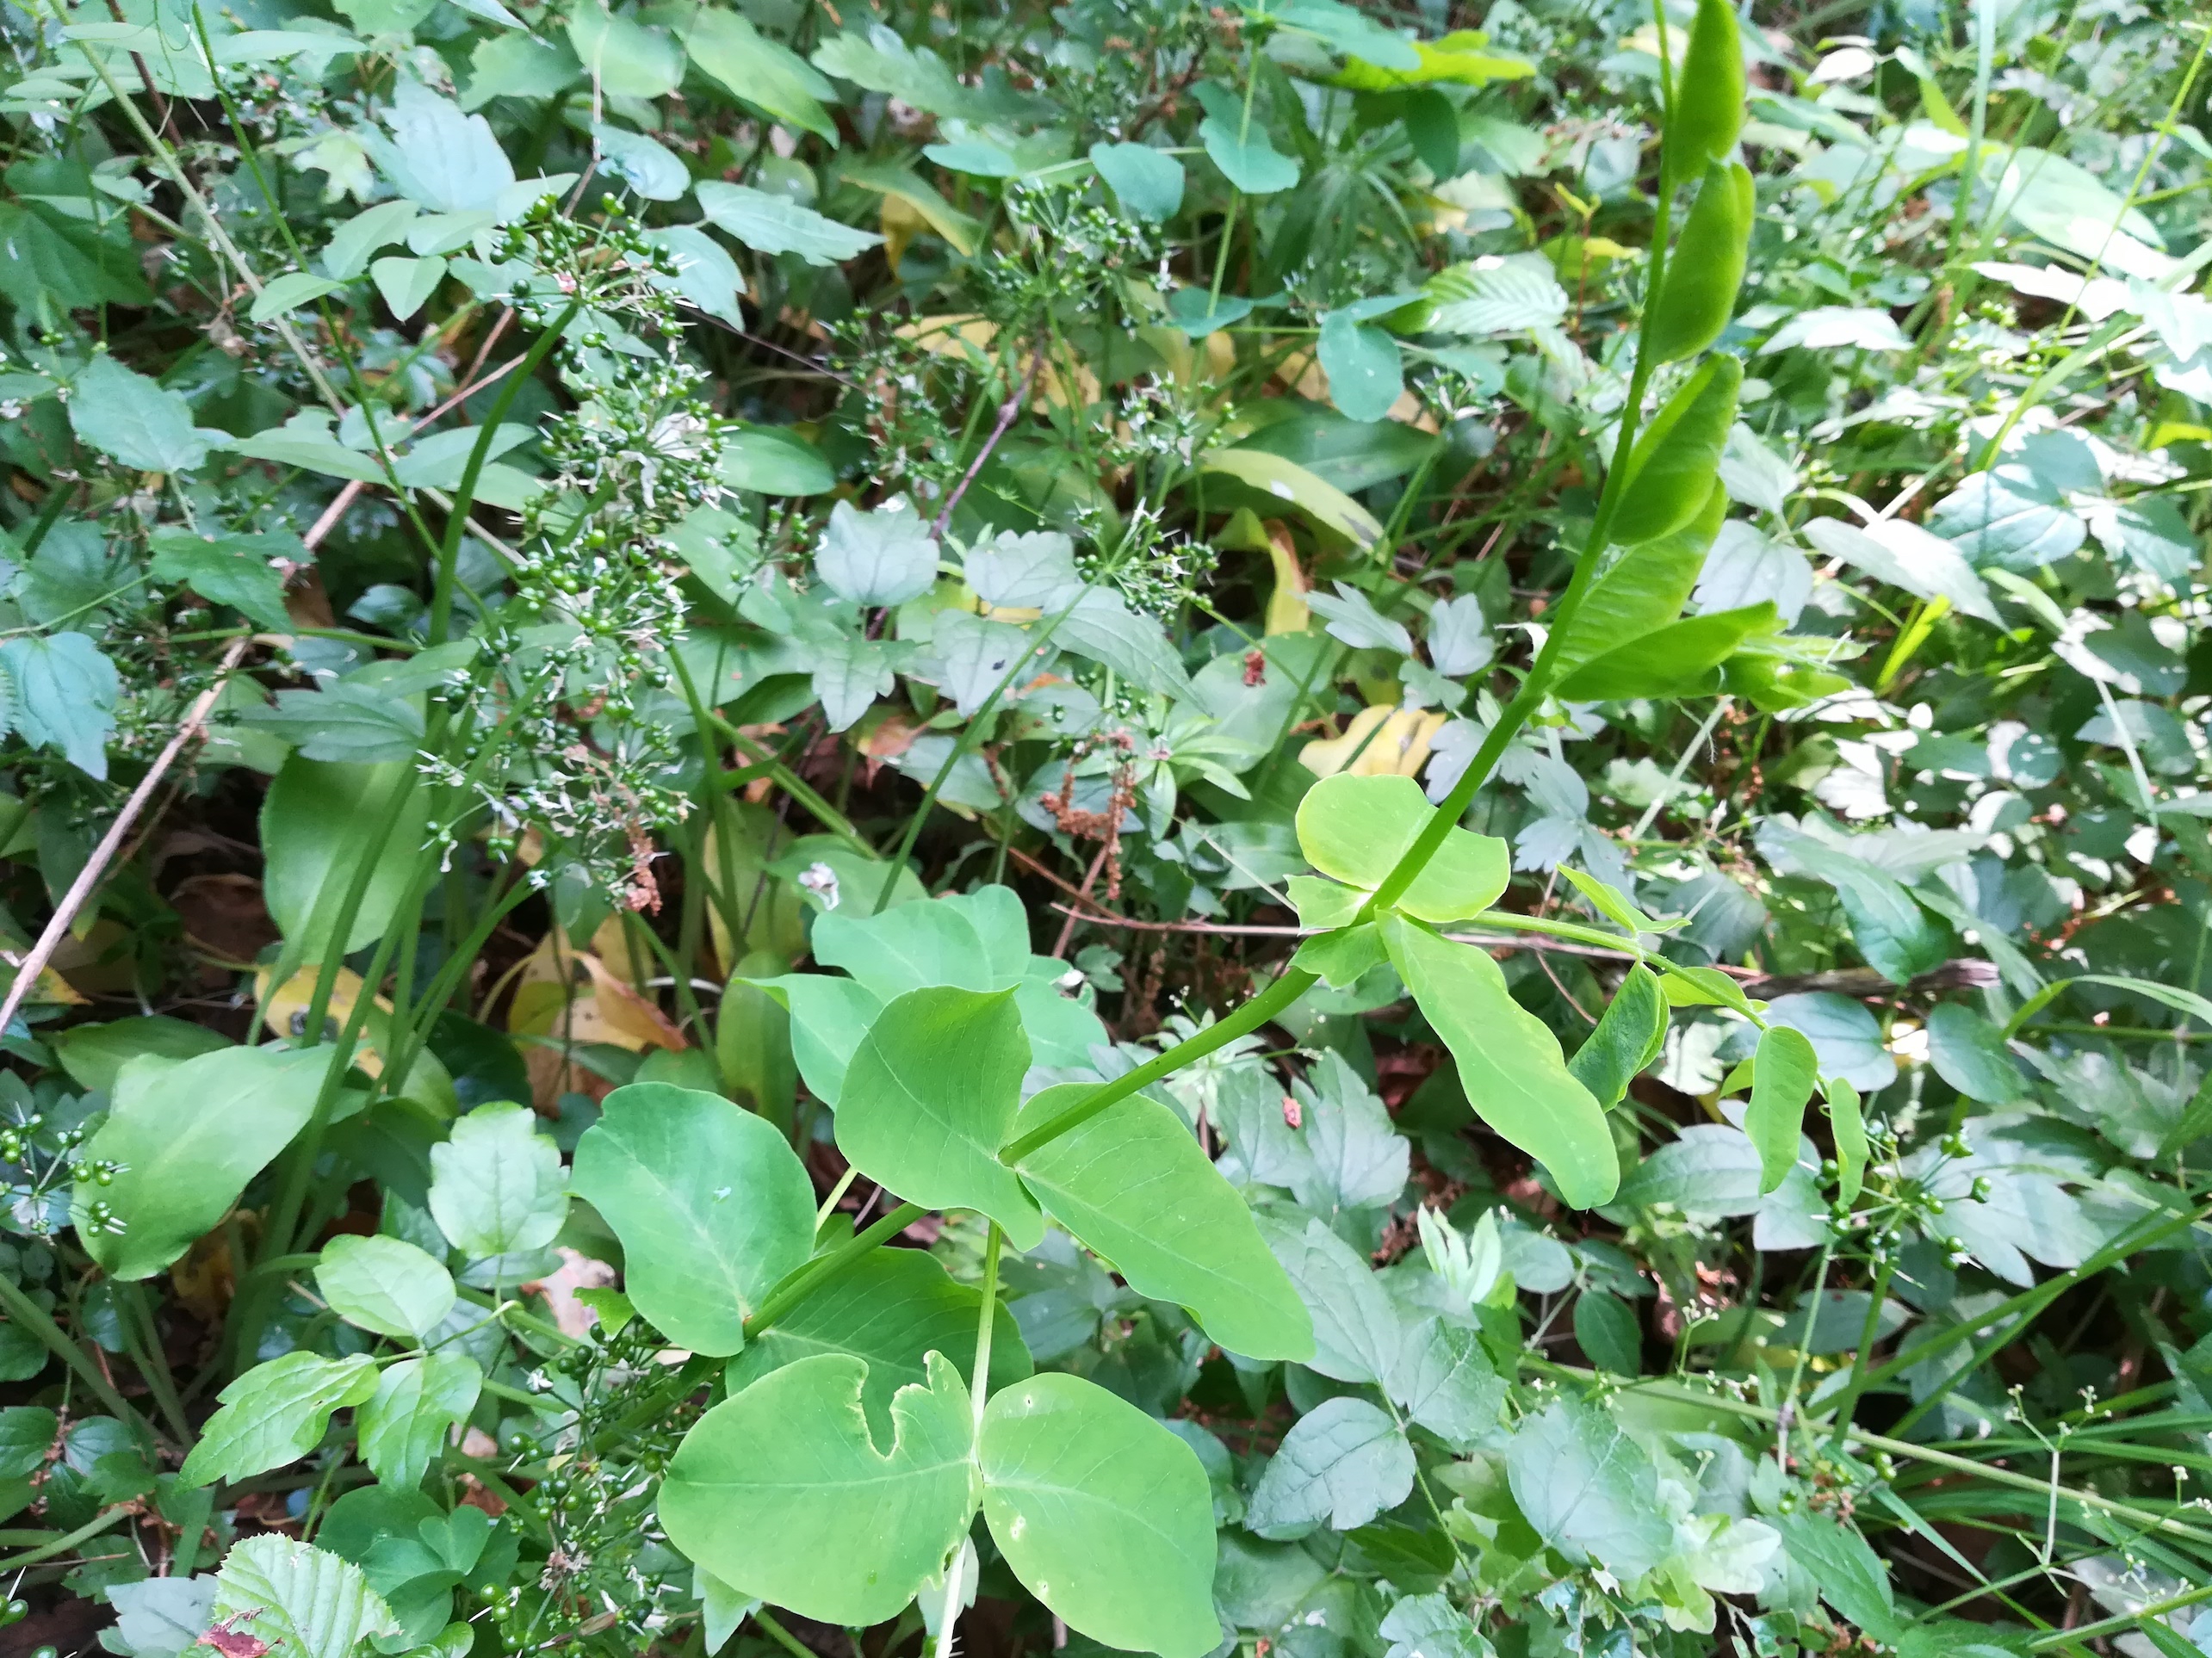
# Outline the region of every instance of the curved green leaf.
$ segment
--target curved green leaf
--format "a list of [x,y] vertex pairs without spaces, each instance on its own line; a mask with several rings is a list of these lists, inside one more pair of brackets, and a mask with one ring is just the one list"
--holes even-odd
[[357,1411],[356,1424],[361,1457],[382,1486],[405,1490],[418,1488],[454,1426],[467,1420],[479,1396],[484,1377],[476,1359],[461,1352],[440,1352],[390,1365],[379,1378],[375,1394]]
[[[1081,1124],[1029,1154],[1016,1166],[1024,1184],[1049,1215],[1110,1264],[1138,1294],[1187,1307],[1217,1344],[1247,1358],[1304,1361],[1315,1351],[1311,1321],[1286,1275],[1261,1238],[1244,1200],[1218,1171],[1178,1115],[1139,1094],[1117,1102]],[[1052,1118],[1091,1091],[1091,1085],[1072,1084],[1045,1089],[1026,1103],[1014,1127],[1017,1134]]]
[[1676,620],[1695,589],[1708,553],[1726,518],[1729,496],[1717,481],[1695,519],[1679,531],[1628,548],[1591,585],[1560,640],[1554,659],[1556,674],[1564,677],[1584,665]]
[[[83,1148],[86,1160],[120,1165],[108,1186],[82,1181],[75,1187],[71,1216],[86,1252],[111,1278],[144,1279],[168,1266],[221,1221],[251,1179],[276,1157],[307,1122],[331,1056],[327,1049],[229,1048],[173,1064],[146,1058],[125,1065],[117,1080],[108,1119]],[[90,1228],[90,1205],[103,1201],[124,1228],[119,1233]]]
[[363,1353],[335,1359],[305,1351],[294,1351],[249,1370],[220,1394],[221,1406],[208,1420],[177,1477],[186,1486],[207,1485],[219,1479],[238,1480],[277,1468],[307,1454],[320,1441],[332,1410],[365,1401],[377,1388],[375,1363]]
[[1586,1209],[1610,1201],[1619,1185],[1619,1163],[1602,1107],[1567,1068],[1556,1039],[1544,1024],[1515,1001],[1495,961],[1478,947],[1452,943],[1418,924],[1391,915],[1381,924],[1391,961],[1457,1061],[1459,1080],[1469,1103],[1490,1127],[1546,1166],[1568,1204]]
[[618,1088],[605,1098],[600,1120],[579,1139],[574,1158],[572,1188],[599,1213],[623,1241],[625,1290],[639,1312],[678,1346],[711,1357],[735,1353],[744,1346],[744,1321],[772,1285],[809,1259],[814,1242],[815,1193],[804,1166],[768,1121],[714,1093],[648,1081]]
[[396,1237],[340,1234],[323,1247],[314,1278],[324,1300],[339,1317],[362,1328],[399,1339],[418,1339],[436,1330],[453,1307],[458,1294],[444,1265],[418,1247]]
[[977,1445],[984,1511],[994,1539],[1021,1581],[1070,1627],[1113,1649],[1157,1653],[1163,1658],[1201,1658],[1219,1645],[1222,1636],[1211,1605],[1216,1549],[1211,1486],[1194,1451],[1156,1420],[1092,1382],[1063,1374],[1045,1374],[1002,1391],[988,1401]]
[[708,1412],[681,1443],[661,1488],[658,1511],[672,1544],[723,1582],[810,1618],[846,1626],[865,1626],[893,1617],[908,1604],[968,1527],[978,1499],[969,1393],[948,1359],[933,1353],[927,1361],[928,1384],[901,1389],[890,1405],[895,1438],[882,1451],[871,1439],[862,1401],[868,1365],[856,1356],[826,1353],[778,1370]]
[[[747,1345],[724,1370],[726,1391],[734,1395],[777,1370],[822,1353],[850,1353],[868,1364],[861,1398],[872,1435],[880,1442],[892,1436],[891,1402],[899,1388],[926,1383],[926,1355],[940,1352],[963,1377],[971,1374],[982,1296],[979,1288],[955,1282],[934,1256],[920,1249],[883,1248],[869,1252],[858,1264],[808,1296]],[[994,1389],[1024,1380],[1034,1369],[1030,1352],[1011,1314],[1001,1304],[994,1313],[989,1381]]]
[[[270,913],[300,961],[319,962],[327,950],[338,903],[362,860],[374,857],[375,866],[342,949],[348,955],[383,937],[412,881],[426,832],[429,795],[418,789],[391,835],[379,846],[373,839],[390,806],[391,790],[412,779],[412,762],[398,760],[370,764],[312,760],[296,753],[288,758],[270,786],[260,816],[264,863],[263,892]],[[335,882],[339,892],[326,906],[317,903],[326,884]]]
[[[1408,776],[1336,774],[1314,783],[1301,801],[1294,820],[1301,850],[1316,869],[1369,892],[1379,886],[1426,826],[1434,813],[1420,785]],[[1503,894],[1509,878],[1510,852],[1503,840],[1453,827],[1394,906],[1428,922],[1455,921],[1477,914]]]
[[1032,1057],[1011,991],[985,993],[945,987],[912,991],[888,1005],[860,1043],[845,1076],[835,1124],[838,1147],[861,1172],[907,1199],[930,1208],[974,1208],[998,1222],[1018,1249],[1032,1248],[1043,1237],[1042,1216],[1014,1172],[997,1160],[1019,1110],[1020,1084]]
[[1819,1077],[1819,1062],[1811,1042],[1801,1032],[1779,1024],[1763,1031],[1755,1056],[1752,1092],[1744,1129],[1759,1151],[1762,1166],[1761,1195],[1775,1191],[1796,1164],[1805,1110]]
[[1574,672],[1556,687],[1557,695],[1569,701],[1608,701],[1687,696],[1713,689],[1713,672],[1750,639],[1777,631],[1780,621],[1771,600],[1753,605],[1676,621],[1606,653]]

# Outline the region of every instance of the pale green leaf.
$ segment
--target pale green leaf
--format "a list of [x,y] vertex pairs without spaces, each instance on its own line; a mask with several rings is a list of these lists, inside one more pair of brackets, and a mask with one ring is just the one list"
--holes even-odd
[[447,1443],[452,1426],[467,1420],[478,1398],[483,1378],[478,1361],[462,1352],[439,1352],[392,1364],[379,1377],[375,1392],[356,1412],[361,1457],[384,1487],[405,1490],[418,1487],[432,1461]]
[[1619,1184],[1619,1163],[1602,1109],[1567,1068],[1554,1035],[1513,999],[1496,961],[1478,947],[1451,943],[1427,928],[1392,915],[1381,924],[1391,962],[1456,1060],[1460,1084],[1470,1104],[1490,1127],[1546,1166],[1570,1205],[1586,1209],[1610,1201]]
[[446,1237],[471,1259],[484,1259],[544,1248],[557,1236],[567,1209],[566,1172],[552,1138],[537,1131],[537,1117],[527,1106],[499,1101],[480,1106],[454,1122],[449,1140],[430,1149],[432,1173],[427,1207]]
[[[1025,1185],[1050,1216],[1106,1259],[1138,1294],[1185,1306],[1220,1346],[1248,1358],[1305,1360],[1315,1350],[1311,1321],[1284,1271],[1265,1244],[1243,1200],[1216,1169],[1179,1117],[1166,1107],[1139,1094],[1125,1098],[1025,1156],[1015,1165]],[[1017,1135],[1039,1126],[1090,1093],[1090,1086],[1076,1084],[1046,1089],[1027,1102],[1014,1128]]]
[[217,1621],[230,1619],[244,1632],[271,1647],[270,1658],[350,1658],[370,1640],[398,1634],[400,1627],[381,1596],[370,1587],[361,1568],[333,1554],[276,1533],[263,1533],[234,1544],[219,1573],[213,1611]]
[[976,1208],[999,1222],[1019,1249],[1032,1247],[1043,1236],[1042,1216],[1014,1172],[997,1160],[1019,1110],[1020,1083],[1032,1056],[1011,991],[984,993],[938,987],[910,992],[886,1005],[856,1051],[844,1079],[835,1123],[839,1148],[857,1168],[908,1200],[931,1208]]
[[1255,1488],[1246,1517],[1247,1526],[1263,1536],[1293,1536],[1324,1520],[1336,1531],[1354,1531],[1403,1500],[1410,1494],[1415,1473],[1414,1453],[1401,1428],[1377,1406],[1353,1395],[1328,1399],[1293,1425]]
[[325,1302],[342,1318],[362,1328],[400,1339],[419,1339],[437,1329],[454,1306],[457,1293],[444,1265],[413,1244],[396,1237],[340,1234],[324,1247],[314,1279]]
[[659,1514],[674,1547],[731,1587],[815,1619],[850,1627],[879,1624],[902,1611],[966,1530],[979,1498],[969,1394],[951,1365],[941,1354],[929,1357],[927,1385],[901,1389],[890,1407],[896,1435],[883,1451],[871,1441],[862,1402],[867,1364],[848,1354],[824,1354],[781,1368],[709,1411],[684,1438],[661,1488]]
[[1202,1658],[1220,1645],[1221,1635],[1212,1606],[1215,1545],[1211,1491],[1205,1471],[1191,1447],[1154,1419],[1095,1383],[1069,1375],[1046,1373],[1002,1390],[986,1407],[977,1450],[984,1510],[992,1535],[1018,1578],[1068,1625],[1110,1648],[1156,1653],[1162,1658]]
[[679,1346],[709,1356],[735,1353],[745,1345],[743,1322],[778,1280],[808,1259],[814,1244],[815,1195],[806,1170],[783,1135],[764,1118],[718,1095],[661,1083],[641,1083],[617,1089],[604,1099],[600,1119],[578,1142],[573,1187],[606,1221],[623,1243],[624,1286],[637,1310]]

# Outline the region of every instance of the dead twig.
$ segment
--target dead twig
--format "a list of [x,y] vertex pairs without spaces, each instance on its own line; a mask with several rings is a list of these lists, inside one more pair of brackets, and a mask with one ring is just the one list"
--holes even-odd
[[1007,430],[1022,405],[1027,401],[1042,362],[1042,350],[1032,350],[1029,368],[1019,385],[999,408],[996,423],[974,461],[949,496],[933,528],[932,535],[941,541],[955,508]]
[[152,765],[127,800],[125,805],[65,894],[31,950],[17,964],[16,974],[0,1005],[0,1032],[4,1032],[97,886],[139,816],[185,745],[202,731],[211,709],[253,638],[248,634],[231,641],[213,682],[198,697]]

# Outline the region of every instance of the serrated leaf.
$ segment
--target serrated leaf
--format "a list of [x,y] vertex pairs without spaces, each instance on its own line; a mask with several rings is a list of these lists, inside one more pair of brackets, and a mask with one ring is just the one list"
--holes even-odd
[[1521,1424],[1506,1453],[1506,1464],[1513,1495],[1523,1515],[1542,1539],[1576,1565],[1595,1562],[1624,1581],[1638,1577],[1658,1567],[1673,1548],[1673,1528],[1661,1510],[1657,1475],[1648,1454],[1599,1410],[1589,1406],[1563,1400]]
[[1401,1348],[1402,1337],[1397,1315],[1366,1262],[1318,1220],[1309,1220],[1302,1229],[1264,1216],[1260,1222],[1262,1235],[1292,1280],[1311,1319],[1316,1352],[1307,1364],[1323,1376],[1355,1384],[1378,1383],[1389,1374]]
[[1345,1396],[1326,1400],[1293,1425],[1254,1489],[1244,1522],[1261,1536],[1292,1535],[1323,1520],[1339,1531],[1356,1529],[1404,1500],[1411,1490],[1415,1472],[1414,1453],[1403,1433],[1389,1415],[1365,1400]]
[[356,1426],[361,1456],[382,1486],[407,1491],[418,1486],[455,1425],[466,1420],[478,1400],[483,1378],[478,1361],[462,1352],[440,1352],[392,1364],[379,1377],[375,1394],[357,1410]]
[[834,265],[883,244],[883,237],[833,221],[784,197],[742,186],[709,180],[695,186],[694,194],[708,220],[745,245],[769,254],[796,253],[808,263],[819,266]]
[[0,646],[0,663],[13,693],[13,727],[31,745],[59,751],[69,763],[94,778],[104,780],[108,773],[105,743],[115,728],[114,709],[121,683],[114,665],[85,634],[70,631],[42,636],[18,636]]
[[486,1259],[545,1248],[557,1236],[567,1209],[567,1177],[557,1145],[538,1129],[536,1115],[523,1104],[497,1102],[480,1106],[454,1122],[448,1142],[431,1148],[431,1178],[427,1207],[446,1237],[471,1259]]
[[150,542],[152,575],[158,581],[183,582],[202,598],[230,606],[263,628],[282,632],[292,625],[284,601],[285,577],[271,561],[281,559],[297,564],[309,564],[313,557],[297,536],[283,534],[208,535],[174,529],[156,532]]
[[370,1588],[362,1568],[337,1556],[282,1535],[267,1533],[244,1539],[232,1548],[217,1578],[213,1612],[216,1620],[230,1619],[253,1639],[270,1644],[271,1658],[350,1658],[367,1641],[398,1634],[400,1627],[381,1597]]
[[896,605],[926,592],[935,581],[939,547],[927,523],[904,502],[872,511],[858,510],[847,501],[836,502],[815,556],[815,566],[824,581],[841,597],[861,605]]
[[82,441],[133,470],[168,473],[194,470],[204,464],[213,443],[225,440],[225,435],[196,428],[190,406],[183,397],[102,353],[76,377],[69,404],[71,426]]
[[306,1455],[319,1443],[333,1410],[367,1401],[378,1385],[375,1363],[363,1353],[335,1359],[297,1350],[254,1367],[220,1392],[221,1407],[208,1420],[177,1477],[189,1487],[241,1479],[285,1465]]

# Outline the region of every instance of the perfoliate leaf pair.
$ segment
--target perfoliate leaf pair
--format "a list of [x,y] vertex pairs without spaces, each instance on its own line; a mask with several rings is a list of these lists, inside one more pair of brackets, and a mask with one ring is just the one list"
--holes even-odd
[[882,1448],[871,1435],[862,1401],[869,1366],[849,1354],[811,1357],[775,1372],[712,1409],[685,1440],[664,1483],[659,1510],[674,1544],[722,1581],[804,1615],[852,1627],[880,1622],[901,1612],[961,1542],[979,1505],[1001,1553],[1026,1587],[1074,1628],[1108,1645],[1175,1658],[1200,1658],[1220,1642],[1211,1599],[1215,1547],[1210,1486],[1195,1453],[1159,1423],[1094,1383],[1067,1375],[1037,1376],[996,1393],[977,1418],[960,1376],[941,1354],[929,1357],[926,1383],[902,1388],[889,1407],[895,1436]]
[[[1454,1056],[1466,1098],[1485,1122],[1550,1169],[1570,1203],[1586,1208],[1608,1200],[1618,1183],[1617,1160],[1600,1104],[1567,1069],[1556,1037],[1513,999],[1496,962],[1479,948],[1447,940],[1426,924],[1476,916],[1504,890],[1510,866],[1505,842],[1453,826],[1391,907],[1370,921],[1308,942],[1298,963],[1341,985],[1386,957]],[[1340,774],[1314,784],[1300,804],[1296,821],[1301,847],[1310,863],[1344,886],[1304,880],[1292,888],[1308,924],[1344,927],[1413,848],[1434,815],[1419,786],[1407,778]]]
[[1311,1345],[1304,1313],[1258,1238],[1247,1208],[1169,1108],[1139,1096],[1123,1100],[1007,1163],[1001,1151],[1079,1103],[1092,1089],[1084,1084],[1047,1089],[1023,1106],[1019,1092],[1032,1055],[1012,994],[941,987],[910,992],[890,1003],[871,1027],[847,1069],[837,1117],[838,1145],[858,1169],[915,1203],[977,1209],[999,1223],[1019,1250],[1041,1241],[1047,1214],[1113,1265],[1139,1293],[1185,1306],[1219,1344],[1249,1358],[1304,1358]]

